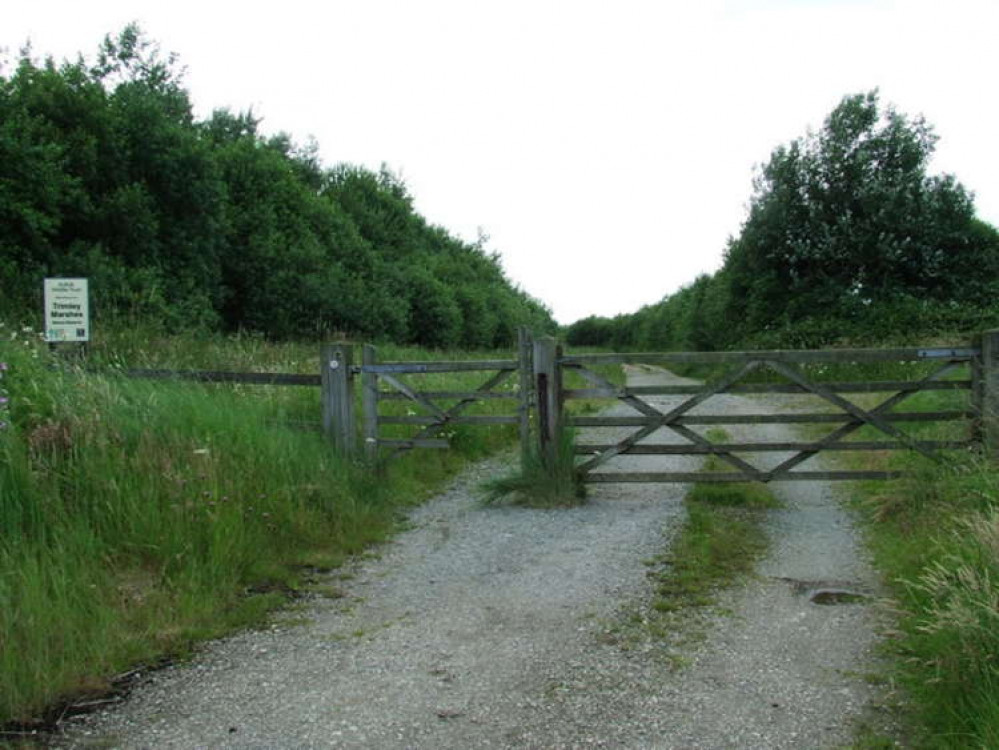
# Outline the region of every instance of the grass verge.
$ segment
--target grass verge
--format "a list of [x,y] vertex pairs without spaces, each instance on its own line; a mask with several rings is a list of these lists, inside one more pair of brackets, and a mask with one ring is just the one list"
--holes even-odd
[[999,747],[999,477],[999,472],[980,458],[968,455],[939,467],[911,458],[872,457],[865,460],[866,465],[906,466],[914,476],[896,482],[860,485],[853,491],[853,504],[862,520],[875,563],[893,590],[896,629],[886,644],[893,658],[890,678],[904,689],[903,717],[916,747],[936,748]]
[[[316,569],[330,568],[394,531],[402,509],[424,498],[469,460],[509,444],[515,435],[511,429],[463,429],[452,437],[452,450],[402,456],[379,478],[364,467],[337,459],[318,431],[319,389],[234,386],[128,380],[117,373],[120,368],[137,366],[296,372],[318,372],[318,345],[270,344],[256,337],[155,338],[143,348],[131,332],[120,332],[93,343],[90,362],[105,366],[100,374],[58,365],[32,331],[0,329],[0,633],[0,726],[14,721],[37,727],[62,703],[105,692],[118,676],[136,666],[186,654],[195,642],[254,624],[305,584]],[[384,358],[412,359],[443,355],[386,347]],[[468,391],[480,384],[475,374],[466,382],[458,376],[443,387]],[[447,358],[480,356],[448,352]]]
[[[890,589],[895,626],[884,643],[891,663],[883,679],[900,688],[899,712],[908,744],[919,749],[999,748],[999,469],[975,452],[949,452],[940,464],[912,454],[878,452],[833,454],[844,467],[875,470],[902,469],[909,475],[897,481],[855,483],[850,486],[850,498],[875,564]],[[909,398],[902,411],[928,411],[967,408],[966,392],[925,392]],[[905,432],[922,440],[963,438],[967,425],[908,425]],[[895,745],[881,736],[857,742],[859,747]],[[857,432],[857,439],[881,439],[870,427]],[[891,372],[888,377],[903,379],[907,373]]]

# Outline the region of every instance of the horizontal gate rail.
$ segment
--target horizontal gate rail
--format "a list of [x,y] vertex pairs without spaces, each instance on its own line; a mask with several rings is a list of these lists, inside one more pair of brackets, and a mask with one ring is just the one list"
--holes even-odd
[[[709,445],[673,444],[638,444],[620,453],[624,455],[708,455],[738,452],[743,453],[768,452],[793,452],[817,450],[842,451],[877,451],[907,449],[909,445],[900,441],[844,441],[825,444],[814,442],[714,443]],[[933,450],[954,449],[969,449],[977,444],[972,440],[928,440],[919,442],[923,446]],[[578,455],[599,454],[616,447],[612,444],[577,444],[573,451]]]
[[514,424],[518,423],[520,417],[514,416],[484,415],[466,416],[449,415],[446,420],[428,416],[383,416],[379,415],[379,423],[383,424],[404,425],[441,425],[445,424],[458,425],[491,425]]
[[[470,398],[478,400],[517,399],[521,396],[517,391],[495,392],[465,391],[419,391],[420,395],[430,400],[460,400]],[[379,399],[388,401],[409,399],[406,395],[397,391],[379,390]]]
[[968,347],[935,348],[853,349],[818,350],[781,350],[738,352],[680,352],[612,354],[568,355],[561,358],[560,363],[564,365],[629,364],[732,364],[756,361],[791,362],[808,364],[817,363],[868,363],[898,361],[914,361],[935,360],[968,361],[974,358],[979,350]]
[[[680,417],[673,423],[683,425],[767,424],[852,423],[862,423],[847,413],[821,413],[807,414],[787,413],[789,414],[713,415],[692,415]],[[645,426],[662,423],[659,419],[637,415],[624,417],[579,416],[566,418],[569,426],[588,427],[612,427]],[[890,422],[917,422],[958,421],[972,418],[977,414],[972,410],[947,410],[936,412],[892,412],[883,415],[883,419]]]
[[[910,390],[929,391],[970,390],[973,384],[971,380],[932,381],[921,385],[916,381],[838,382],[819,382],[824,388],[836,393],[883,393]],[[563,391],[565,399],[596,398],[618,398],[625,392],[634,395],[691,395],[699,393],[703,390],[703,386],[679,385],[677,386],[639,386],[624,388],[603,388],[567,389]],[[808,390],[800,385],[785,383],[760,383],[758,384],[736,384],[729,387],[725,392],[729,394],[808,394]]]
[[[721,483],[754,481],[754,477],[742,472],[714,473],[684,472],[595,472],[587,475],[585,481],[589,483]],[[904,476],[904,472],[894,471],[801,471],[781,474],[766,478],[766,481],[863,480],[879,480],[896,479]]]
[[513,371],[517,370],[519,364],[517,360],[490,360],[468,361],[463,360],[447,362],[397,362],[363,365],[354,368],[355,372],[366,372],[378,375],[383,374],[414,374],[443,373],[492,370]]

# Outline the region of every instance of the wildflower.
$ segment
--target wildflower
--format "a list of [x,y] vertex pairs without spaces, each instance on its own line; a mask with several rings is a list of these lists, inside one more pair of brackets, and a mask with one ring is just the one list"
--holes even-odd
[[8,370],[8,364],[5,362],[0,362],[0,371],[4,371]]

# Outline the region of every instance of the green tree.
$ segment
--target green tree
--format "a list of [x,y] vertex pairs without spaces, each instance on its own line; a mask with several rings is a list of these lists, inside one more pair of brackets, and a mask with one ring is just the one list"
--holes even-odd
[[996,237],[975,224],[972,196],[951,176],[928,176],[926,169],[937,139],[923,118],[909,118],[890,107],[881,108],[877,91],[846,97],[827,118],[822,129],[775,150],[758,175],[749,216],[738,239],[730,244],[726,261],[729,289],[728,320],[743,323],[738,335],[798,321],[817,315],[848,321],[864,316],[866,308],[908,298],[939,302],[985,303],[995,294],[999,253]]
[[42,276],[88,275],[98,303],[97,316],[109,312],[154,320],[166,326],[258,331],[274,337],[308,336],[330,332],[438,346],[508,346],[518,323],[550,331],[554,324],[547,309],[510,283],[495,256],[428,223],[416,210],[403,181],[384,168],[378,172],[348,165],[325,168],[314,140],[299,147],[288,134],[261,135],[255,115],[218,109],[205,122],[196,122],[176,57],[164,54],[135,25],[103,41],[94,62],[38,62],[25,52],[12,72],[0,71],[0,312],[22,318],[37,312]]

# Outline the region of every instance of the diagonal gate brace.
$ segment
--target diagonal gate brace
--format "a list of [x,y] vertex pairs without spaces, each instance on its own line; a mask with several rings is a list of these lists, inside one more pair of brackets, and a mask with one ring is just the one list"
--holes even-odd
[[[750,361],[728,376],[708,386],[702,391],[668,412],[664,413],[624,389],[619,389],[601,376],[582,367],[578,368],[581,374],[592,383],[618,392],[620,399],[653,420],[610,449],[580,464],[576,469],[579,473],[587,473],[628,450],[643,439],[662,427],[666,427],[698,446],[712,446],[711,442],[692,430],[673,423],[681,416],[713,396],[724,391],[761,365],[760,361]],[[747,474],[747,478],[763,478],[765,473],[731,453],[722,451],[717,453],[719,457]]]
[[[477,398],[473,397],[463,399],[448,409],[442,410],[427,399],[420,398],[418,394],[407,388],[414,395],[417,402],[430,407],[435,416],[441,420],[422,429],[411,439],[413,443],[436,436],[445,428],[448,422],[478,400]],[[475,393],[485,393],[491,391],[514,374],[515,370],[501,370],[492,376],[476,389]],[[389,383],[398,389],[397,381],[384,373],[379,373],[379,377],[387,379]],[[392,454],[392,458],[409,449],[412,446],[403,446],[397,448]],[[406,396],[411,397],[406,392],[401,390]]]
[[[826,393],[832,396],[831,402],[839,406],[838,401],[843,401],[863,415],[869,415],[882,424],[887,424],[893,437],[901,436],[902,442],[938,462],[942,459],[937,454],[921,446],[910,437],[899,431],[879,417],[918,391],[927,383],[937,380],[959,366],[959,362],[948,362],[919,381],[914,381],[907,387],[868,411],[864,410],[826,390],[808,382],[798,373],[789,366],[781,373],[808,390],[826,399]],[[768,472],[768,479],[789,473],[791,469],[820,452],[823,447],[838,441],[869,423],[881,429],[880,425],[848,410],[856,420],[836,429],[817,442],[814,448],[798,453]],[[770,362],[771,366],[777,363]]]

